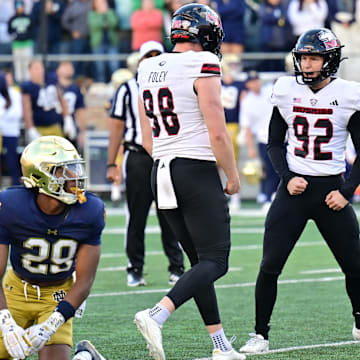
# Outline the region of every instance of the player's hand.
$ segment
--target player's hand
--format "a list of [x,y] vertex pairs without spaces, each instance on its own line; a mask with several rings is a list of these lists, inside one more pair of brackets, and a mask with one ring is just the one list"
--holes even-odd
[[27,131],[27,136],[28,142],[33,142],[31,141],[35,140],[41,136],[41,135],[35,127],[34,126],[30,128]]
[[295,176],[291,179],[290,180],[287,185],[287,189],[290,195],[299,195],[303,193],[306,190],[308,183],[304,178]]
[[229,195],[232,195],[239,192],[241,186],[239,177],[238,176],[233,179],[228,179],[225,187],[224,192]]
[[51,336],[49,332],[47,332],[43,325],[45,323],[42,323],[38,325],[34,325],[27,329],[26,328],[26,333],[32,345],[31,346],[31,351],[32,353],[36,353],[40,351],[50,339]]
[[68,115],[64,117],[64,125],[63,129],[64,133],[70,140],[74,140],[75,139],[77,134],[76,127],[73,120],[72,116]]
[[31,354],[31,343],[24,329],[16,324],[16,323],[8,309],[4,309],[0,311],[0,326],[2,334],[5,347],[9,355],[13,358],[24,359]]
[[39,352],[45,345],[50,339],[52,335],[54,335],[57,330],[65,321],[63,315],[56,311],[52,313],[48,319],[42,323],[35,325],[31,326],[30,328],[26,329],[26,333],[31,343],[31,349],[32,353],[35,352]]
[[119,183],[120,179],[120,176],[118,168],[116,166],[112,166],[107,169],[106,179],[114,183]]
[[326,196],[325,201],[329,208],[335,211],[338,211],[343,209],[349,202],[338,190],[333,190]]

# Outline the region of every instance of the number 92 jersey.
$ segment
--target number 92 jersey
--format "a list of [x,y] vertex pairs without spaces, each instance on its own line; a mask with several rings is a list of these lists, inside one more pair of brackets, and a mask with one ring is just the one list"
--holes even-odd
[[169,154],[179,157],[215,161],[211,147],[207,127],[200,110],[194,87],[194,83],[197,78],[212,76],[220,76],[220,65],[217,56],[207,51],[198,52],[188,51],[180,53],[167,53],[144,60],[140,64],[138,72],[139,94],[144,103],[146,114],[150,120],[153,131],[153,158],[158,159]]
[[345,150],[348,134],[347,125],[353,113],[360,110],[360,85],[356,83],[337,78],[332,80],[328,85],[315,93],[307,86],[299,85],[293,77],[286,76],[278,79],[273,88],[271,99],[272,103],[277,106],[288,127],[287,161],[290,170],[298,174],[316,176],[336,175],[345,172]]
[[36,202],[36,195],[34,190],[18,187],[13,187],[0,192],[0,244],[10,245],[10,261],[15,272],[28,281],[34,283],[50,283],[56,281],[69,279],[75,269],[76,255],[80,244],[101,245],[101,233],[105,225],[104,213],[105,209],[102,200],[90,193],[86,192],[87,202],[81,204],[77,203],[68,207],[66,211],[59,215],[47,215],[40,210]]

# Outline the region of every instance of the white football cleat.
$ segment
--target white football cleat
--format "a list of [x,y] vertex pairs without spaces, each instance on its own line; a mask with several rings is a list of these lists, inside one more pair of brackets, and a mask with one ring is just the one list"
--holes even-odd
[[77,354],[84,352],[88,352],[91,356],[92,360],[105,360],[105,358],[97,351],[95,347],[90,341],[86,340],[81,340],[83,341],[78,342],[75,347],[75,356],[72,360],[77,359],[76,353]]
[[353,327],[352,333],[354,340],[360,341],[360,329],[357,329],[355,323]]
[[243,347],[241,347],[239,351],[243,353],[252,353],[250,354],[256,353],[260,353],[269,351],[269,340],[265,340],[263,336],[259,334],[250,333],[250,338]]
[[219,349],[214,349],[213,352],[212,356],[212,360],[245,360],[246,358],[246,356],[237,352],[233,349],[232,349],[228,351],[222,351]]
[[149,309],[146,309],[135,314],[134,322],[141,333],[145,339],[148,345],[149,351],[150,356],[157,360],[166,360],[165,355],[162,344],[162,338],[161,327],[150,317],[149,313]]

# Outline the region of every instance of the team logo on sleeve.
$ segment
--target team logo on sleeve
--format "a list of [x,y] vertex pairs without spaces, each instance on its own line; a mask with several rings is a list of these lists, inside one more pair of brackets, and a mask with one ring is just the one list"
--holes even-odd
[[213,74],[220,75],[220,68],[219,64],[203,64],[201,69],[201,73],[209,73]]

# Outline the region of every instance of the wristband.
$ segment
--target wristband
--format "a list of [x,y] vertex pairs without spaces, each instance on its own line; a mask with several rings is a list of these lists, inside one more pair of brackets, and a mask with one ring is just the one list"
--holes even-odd
[[65,320],[66,321],[75,315],[75,308],[68,302],[64,300],[60,301],[54,311],[55,313],[56,311],[62,314]]
[[109,168],[113,167],[117,167],[117,164],[113,163],[109,164],[107,164],[106,167]]

